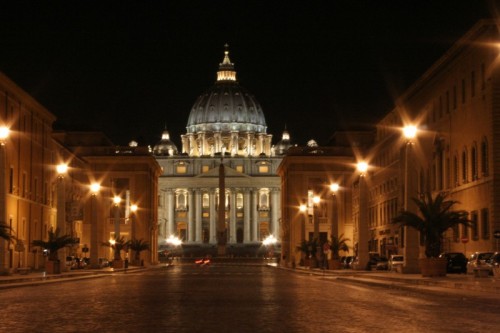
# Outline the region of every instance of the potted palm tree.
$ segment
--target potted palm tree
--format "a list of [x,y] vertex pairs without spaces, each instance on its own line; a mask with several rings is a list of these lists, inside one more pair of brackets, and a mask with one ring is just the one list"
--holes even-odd
[[78,240],[74,238],[69,235],[60,235],[60,231],[57,227],[55,230],[52,227],[48,232],[48,240],[36,240],[32,241],[32,245],[35,246],[40,247],[48,252],[48,260],[46,264],[46,270],[48,274],[60,274],[61,270],[60,263],[58,256],[58,250],[78,243]]
[[[10,242],[16,240],[15,236],[13,234],[12,236],[12,231],[11,227],[4,222],[2,221],[0,221],[0,238],[5,240],[5,241],[9,242],[9,246],[10,244]],[[5,273],[9,274],[9,272],[5,272]],[[3,272],[0,272],[1,275]]]
[[123,268],[124,266],[124,262],[121,257],[121,254],[120,254],[122,250],[126,251],[130,245],[130,241],[126,241],[123,237],[116,237],[114,238],[116,239],[101,243],[104,246],[110,247],[113,251],[114,255],[113,256],[113,268]]
[[446,199],[448,193],[440,192],[434,198],[429,191],[419,198],[412,198],[418,209],[418,213],[414,213],[409,211],[402,211],[399,215],[394,218],[392,222],[403,226],[407,226],[417,230],[423,238],[425,249],[425,258],[419,258],[420,269],[423,276],[446,276],[446,258],[438,258],[442,250],[443,234],[450,228],[461,224],[466,226],[470,226],[470,222],[467,211],[461,210],[452,210],[453,206],[459,202]]
[[341,265],[339,254],[339,251],[349,252],[349,247],[346,243],[351,240],[346,238],[345,239],[344,234],[342,234],[338,237],[336,237],[332,235],[329,244],[329,248],[331,252],[331,258],[328,262],[328,265],[329,269],[335,270],[336,269],[340,269]]
[[150,250],[150,247],[148,242],[143,240],[144,239],[132,239],[129,244],[129,248],[134,251],[134,264],[140,265],[142,266],[143,265],[140,259],[140,254],[142,251],[146,251]]
[[311,240],[303,240],[299,246],[297,246],[297,250],[301,252],[302,256],[301,260],[303,264],[303,266],[308,266],[314,269],[317,265],[317,261],[316,256],[317,251],[318,243],[317,239],[313,239]]

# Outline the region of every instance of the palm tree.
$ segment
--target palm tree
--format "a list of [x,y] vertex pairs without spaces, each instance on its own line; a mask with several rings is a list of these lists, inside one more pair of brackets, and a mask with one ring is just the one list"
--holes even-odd
[[429,192],[419,198],[412,198],[418,207],[419,215],[409,211],[404,211],[394,218],[392,222],[404,226],[411,227],[419,231],[424,240],[426,257],[431,258],[438,258],[441,252],[442,240],[443,235],[448,229],[461,224],[467,226],[471,225],[467,212],[463,210],[454,211],[450,209],[460,202],[452,200],[446,200],[447,193],[441,192],[433,198],[431,193]]
[[134,251],[135,255],[134,260],[137,262],[141,261],[140,260],[140,252],[148,250],[150,250],[150,246],[148,242],[143,240],[144,239],[132,239],[130,242],[129,247]]
[[36,240],[32,241],[32,246],[37,246],[49,251],[49,261],[58,261],[58,250],[67,246],[73,245],[78,243],[78,240],[68,235],[59,235],[61,231],[57,228],[54,230],[52,227],[48,232],[48,241],[42,240]]
[[336,237],[332,235],[331,240],[329,243],[330,250],[332,251],[332,259],[336,260],[340,259],[339,258],[338,252],[340,251],[349,252],[349,247],[346,242],[350,241],[350,239],[344,238],[344,234],[342,234],[338,237]]
[[5,223],[6,222],[0,221],[0,238],[1,238],[7,241],[15,240],[15,236],[12,235],[12,228]]
[[105,246],[112,248],[114,251],[114,260],[121,260],[121,257],[120,252],[123,250],[127,250],[130,244],[130,241],[125,241],[124,237],[114,237],[116,238],[112,241],[103,242],[102,245]]

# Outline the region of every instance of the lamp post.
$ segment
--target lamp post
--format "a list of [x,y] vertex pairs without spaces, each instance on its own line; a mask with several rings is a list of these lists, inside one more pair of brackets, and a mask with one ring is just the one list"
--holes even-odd
[[132,215],[131,222],[131,239],[135,239],[137,238],[135,234],[136,233],[135,228],[135,222],[136,222],[134,218],[136,213],[138,209],[138,206],[135,204],[131,204],[130,207],[131,217]]
[[[68,169],[68,165],[65,163],[61,163],[56,166],[57,177],[56,184],[57,197],[56,206],[57,211],[56,220],[57,228],[62,236],[67,234],[66,221],[66,208],[65,187],[64,178],[67,173]],[[59,254],[65,258],[68,253],[68,250],[67,247],[60,249]],[[64,271],[69,269],[69,267],[65,265],[61,265]]]
[[[10,134],[10,129],[5,126],[0,126],[0,220],[6,222],[6,188],[5,184],[6,168],[6,155],[5,146],[8,138]],[[7,253],[6,248],[8,242],[2,238],[0,238],[0,274],[8,269],[7,264]]]
[[[410,177],[410,160],[412,156],[414,140],[416,138],[418,130],[416,126],[412,125],[408,125],[402,128],[403,135],[406,141],[405,145],[404,176],[404,187],[403,210],[407,212],[410,208],[410,193],[414,193],[414,188],[413,179],[416,177]],[[401,239],[404,245],[403,251],[404,259],[404,264],[402,270],[403,273],[418,273],[419,271],[418,265],[419,251],[418,232],[412,228],[404,227],[404,239]]]
[[99,268],[98,256],[99,254],[98,250],[99,248],[99,240],[98,236],[99,234],[99,229],[97,215],[99,207],[98,206],[99,200],[98,202],[97,196],[100,191],[100,183],[92,183],[90,186],[90,195],[91,193],[90,202],[91,224],[90,247],[90,264],[92,268]]
[[114,235],[115,239],[118,239],[120,236],[120,213],[119,208],[120,210],[121,197],[116,195],[116,196],[113,197],[114,209]]
[[338,237],[338,214],[337,203],[337,199],[336,195],[339,189],[339,184],[337,183],[333,183],[329,185],[332,196],[332,208],[331,229],[331,236],[334,237]]
[[359,211],[357,224],[358,240],[357,252],[358,260],[358,264],[357,269],[362,270],[366,268],[368,264],[369,258],[368,236],[369,234],[367,221],[368,217],[367,197],[366,184],[366,173],[368,170],[368,165],[365,161],[361,161],[357,163],[357,170],[359,173]]

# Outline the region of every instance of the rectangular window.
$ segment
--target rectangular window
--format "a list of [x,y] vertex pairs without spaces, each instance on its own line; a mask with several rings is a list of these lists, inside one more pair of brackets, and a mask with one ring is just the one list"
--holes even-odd
[[481,210],[481,235],[482,239],[488,240],[490,237],[490,233],[489,214],[489,209],[487,208],[485,208]]
[[205,173],[209,171],[209,166],[207,165],[203,165],[202,168],[202,173]]
[[240,172],[241,173],[245,172],[244,171],[243,165],[237,165],[236,167],[236,171]]
[[466,86],[465,79],[462,79],[462,103],[465,103],[466,101]]
[[456,225],[452,227],[453,236],[451,237],[453,237],[453,241],[457,243],[458,243],[460,239],[459,236],[459,225]]
[[469,231],[467,226],[463,225],[461,226],[462,228],[462,238],[468,238],[469,234]]
[[484,90],[485,88],[485,84],[486,86],[485,82],[486,82],[485,75],[486,77],[485,69],[485,65],[483,62],[481,65],[481,89]]
[[445,103],[446,103],[445,107],[446,109],[446,113],[449,113],[450,111],[450,96],[449,91],[446,91],[446,99]]
[[473,240],[477,240],[479,239],[478,220],[478,212],[476,211],[472,211],[470,221],[471,219],[471,234]]
[[471,97],[474,97],[475,95],[475,73],[473,70],[471,73]]
[[259,173],[268,173],[269,171],[269,166],[265,165],[260,165],[259,168]]
[[185,174],[187,171],[186,165],[177,165],[176,169],[176,173],[181,174]]
[[455,84],[453,87],[453,110],[456,110],[457,108],[457,88]]
[[12,194],[14,190],[14,171],[13,167],[10,167],[9,172],[9,193]]

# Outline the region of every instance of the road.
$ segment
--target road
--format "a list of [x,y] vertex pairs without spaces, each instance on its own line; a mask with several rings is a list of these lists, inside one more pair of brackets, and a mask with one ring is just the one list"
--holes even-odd
[[226,332],[423,332],[497,332],[500,325],[500,303],[497,298],[484,298],[443,295],[429,295],[405,291],[348,284],[274,268],[258,266],[214,265],[199,268],[193,264],[118,274],[84,280],[0,290],[0,332]]

